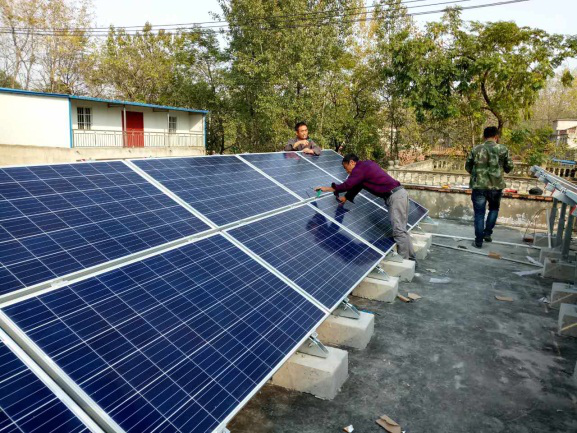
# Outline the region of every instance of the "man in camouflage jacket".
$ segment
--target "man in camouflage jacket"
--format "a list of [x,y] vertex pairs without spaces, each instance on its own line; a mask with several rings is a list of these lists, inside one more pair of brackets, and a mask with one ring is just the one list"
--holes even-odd
[[[472,191],[472,199],[474,211],[475,239],[473,246],[481,249],[483,241],[491,242],[493,229],[497,220],[502,192],[506,185],[504,179],[504,173],[509,173],[513,168],[513,162],[506,146],[499,144],[499,133],[497,127],[489,127],[484,130],[485,142],[474,147],[468,156],[465,167],[470,176],[470,187]],[[489,211],[485,222],[486,206],[488,202]]]

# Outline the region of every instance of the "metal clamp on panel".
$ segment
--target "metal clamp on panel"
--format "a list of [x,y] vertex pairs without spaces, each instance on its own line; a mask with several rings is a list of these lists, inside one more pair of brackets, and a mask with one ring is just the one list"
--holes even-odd
[[304,344],[296,351],[306,354],[323,358],[327,358],[329,354],[328,350],[322,343],[318,338],[318,335],[315,331]]
[[404,259],[403,258],[403,257],[394,251],[391,251],[385,258],[384,260],[389,261],[402,263]]
[[369,277],[376,279],[378,279],[384,281],[389,281],[390,277],[384,269],[379,265],[378,265],[370,272]]
[[348,297],[341,302],[341,303],[335,310],[332,314],[336,316],[345,317],[355,319],[360,319],[360,313],[358,309],[354,305],[350,303]]

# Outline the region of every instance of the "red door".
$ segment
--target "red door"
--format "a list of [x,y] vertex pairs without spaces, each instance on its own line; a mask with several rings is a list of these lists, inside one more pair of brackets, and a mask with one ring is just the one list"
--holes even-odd
[[123,130],[125,134],[124,147],[144,147],[144,130],[143,113],[137,112],[126,111],[126,128],[124,122],[124,113],[121,113],[122,117],[122,122]]

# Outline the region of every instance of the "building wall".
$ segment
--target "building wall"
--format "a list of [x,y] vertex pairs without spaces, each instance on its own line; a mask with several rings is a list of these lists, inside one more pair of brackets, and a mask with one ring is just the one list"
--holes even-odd
[[562,120],[557,120],[553,122],[553,129],[556,131],[564,130],[570,128],[577,126],[577,119],[560,119]]
[[[144,128],[144,132],[159,133],[168,133],[168,116],[177,116],[177,133],[203,133],[203,115],[199,113],[191,113],[173,110],[168,112],[156,112],[151,108],[135,106],[127,106],[126,111],[143,112]],[[107,103],[92,101],[72,100],[73,129],[78,129],[77,116],[77,107],[90,107],[92,110],[92,130],[97,131],[122,131],[122,119],[123,107],[108,107]]]
[[37,96],[7,93],[0,93],[0,143],[7,143],[15,145],[41,146],[55,148],[70,148],[70,136],[69,103],[68,98]]
[[103,160],[160,157],[176,157],[204,155],[205,151],[204,147],[174,147],[138,148],[103,148],[99,147],[89,148],[60,148],[48,147],[15,145],[6,145],[0,144],[0,167],[19,165],[50,164],[64,163],[87,160]]

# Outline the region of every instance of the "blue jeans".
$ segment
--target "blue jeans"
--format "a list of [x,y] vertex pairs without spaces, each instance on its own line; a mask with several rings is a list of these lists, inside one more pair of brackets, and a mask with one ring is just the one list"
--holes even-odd
[[[489,236],[493,233],[493,229],[497,220],[502,194],[502,190],[487,190],[473,189],[472,194],[472,199],[474,211],[475,239],[477,243],[482,243],[485,236]],[[488,202],[489,211],[485,222],[486,206]]]

